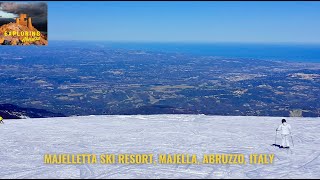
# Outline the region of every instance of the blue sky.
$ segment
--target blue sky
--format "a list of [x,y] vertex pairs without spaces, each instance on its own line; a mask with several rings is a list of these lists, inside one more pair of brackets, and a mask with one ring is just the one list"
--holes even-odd
[[267,43],[320,43],[320,2],[48,2],[48,25],[49,40],[92,40],[115,41],[186,42],[241,42],[248,43],[252,42]]

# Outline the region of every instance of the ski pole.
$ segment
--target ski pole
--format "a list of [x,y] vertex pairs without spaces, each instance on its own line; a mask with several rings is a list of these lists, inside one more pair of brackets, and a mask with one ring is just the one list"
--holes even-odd
[[276,132],[275,141],[275,146],[276,144],[277,134],[277,130],[276,128]]
[[290,134],[293,146],[294,148],[294,144],[292,135]]

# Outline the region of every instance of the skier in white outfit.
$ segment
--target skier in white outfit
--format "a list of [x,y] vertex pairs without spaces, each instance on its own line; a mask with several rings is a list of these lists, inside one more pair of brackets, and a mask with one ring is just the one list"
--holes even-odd
[[277,128],[278,129],[276,130],[281,132],[282,141],[282,145],[281,148],[288,148],[290,147],[289,138],[290,134],[291,136],[291,128],[290,124],[287,123],[285,119],[282,119],[282,124]]

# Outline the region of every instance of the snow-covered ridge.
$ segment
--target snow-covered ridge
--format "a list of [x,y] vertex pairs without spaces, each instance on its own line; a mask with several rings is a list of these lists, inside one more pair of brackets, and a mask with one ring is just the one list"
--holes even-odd
[[[282,117],[259,117],[188,115],[112,115],[108,116],[90,116],[34,119],[5,120],[5,124],[0,124],[0,170],[0,178],[319,178],[320,157],[320,144],[319,140],[320,118],[286,118],[291,125],[293,130],[294,147],[289,150],[279,149],[270,145],[275,142],[275,130],[281,122]],[[178,153],[195,154],[200,158],[203,154],[238,153],[248,155],[252,153],[264,153],[275,154],[275,163],[270,165],[183,165],[127,165],[123,164],[105,165],[98,164],[74,165],[47,165],[43,163],[43,155],[48,153],[55,154],[68,154],[90,153],[97,154],[112,153],[117,154],[124,153],[157,154],[161,153],[170,154]],[[278,135],[277,143],[281,142]]]

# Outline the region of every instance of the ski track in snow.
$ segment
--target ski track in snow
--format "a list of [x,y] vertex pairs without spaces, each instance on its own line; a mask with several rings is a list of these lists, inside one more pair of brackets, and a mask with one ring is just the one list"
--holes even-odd
[[[138,115],[132,116],[120,115],[118,116],[90,116],[59,118],[13,120],[5,120],[5,124],[0,126],[0,178],[320,178],[320,144],[319,139],[320,131],[320,118],[286,118],[293,128],[294,147],[289,150],[281,149],[271,146],[275,139],[275,130],[281,122],[281,117],[208,116],[202,115]],[[202,154],[237,153],[248,155],[252,153],[275,153],[274,165],[253,165],[249,164],[243,165],[166,165],[162,164],[150,165],[136,165],[116,164],[108,165],[96,164],[74,165],[47,165],[43,163],[43,155],[48,153],[55,154],[78,154],[87,153],[98,154],[136,154],[154,154],[156,159],[159,153],[168,154],[197,154],[198,159],[202,160]],[[281,143],[280,135],[278,135],[277,144]]]

